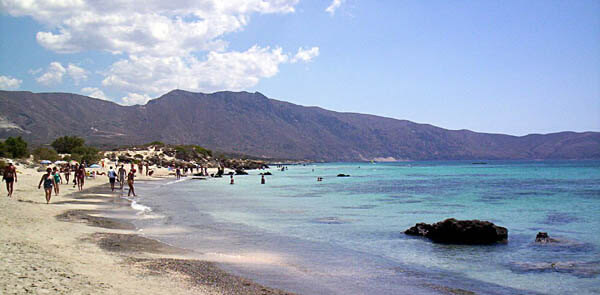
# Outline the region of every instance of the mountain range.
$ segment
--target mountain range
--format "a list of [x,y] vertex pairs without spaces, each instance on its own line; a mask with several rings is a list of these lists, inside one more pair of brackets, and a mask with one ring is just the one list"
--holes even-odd
[[210,94],[174,90],[143,105],[123,106],[112,102],[70,93],[36,93],[21,91],[0,91],[0,138],[19,136],[34,144],[47,144],[59,136],[74,135],[85,138],[87,143],[103,146],[118,146],[159,141],[174,144],[196,144],[219,151],[267,158],[330,161],[403,160],[554,159],[600,159],[600,132],[566,132],[517,136],[473,132],[468,130],[449,130],[430,125],[365,114],[335,112],[316,107],[307,107],[268,98],[260,93],[222,91]]

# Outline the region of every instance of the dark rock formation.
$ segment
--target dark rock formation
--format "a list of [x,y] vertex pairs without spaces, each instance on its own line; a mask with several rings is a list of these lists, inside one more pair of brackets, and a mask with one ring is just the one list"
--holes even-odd
[[235,172],[236,175],[248,175],[248,173],[242,169],[236,169]]
[[501,242],[506,242],[508,237],[508,230],[504,228],[487,221],[473,220],[458,220],[452,218],[433,224],[418,223],[404,232],[409,235],[423,236],[428,238],[437,243],[458,244],[468,244],[472,245],[483,244],[491,244]]
[[556,243],[559,241],[557,240],[549,237],[549,235],[545,232],[538,232],[538,235],[537,233],[535,241],[536,243],[545,244],[552,243]]

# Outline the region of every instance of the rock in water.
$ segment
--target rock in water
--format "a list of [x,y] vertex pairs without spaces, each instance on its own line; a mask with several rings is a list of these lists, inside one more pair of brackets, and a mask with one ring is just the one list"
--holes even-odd
[[538,232],[538,233],[536,236],[535,242],[538,243],[542,244],[555,243],[560,242],[557,240],[549,237],[549,236],[547,232]]
[[424,236],[438,243],[479,245],[480,244],[491,244],[501,242],[506,242],[508,237],[508,230],[504,228],[487,221],[473,220],[458,220],[451,218],[438,223],[432,224],[419,223],[405,231],[405,234],[410,235]]

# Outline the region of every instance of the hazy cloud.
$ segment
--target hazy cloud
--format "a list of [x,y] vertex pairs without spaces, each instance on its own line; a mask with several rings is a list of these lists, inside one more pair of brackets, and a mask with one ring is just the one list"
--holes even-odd
[[69,64],[66,70],[68,74],[75,82],[77,84],[81,81],[87,80],[88,76],[87,75],[87,71],[84,69],[73,64]]
[[327,12],[331,15],[333,16],[334,15],[336,10],[342,5],[345,0],[333,0],[331,3],[325,10]]
[[127,93],[129,94],[121,99],[123,104],[128,105],[133,105],[138,104],[143,105],[147,103],[147,102],[152,98],[145,94],[131,93]]
[[86,87],[81,89],[81,93],[87,96],[104,100],[110,100],[104,93],[103,91],[98,88],[92,87]]
[[9,76],[0,75],[0,89],[5,90],[15,90],[19,88],[22,82],[23,81]]
[[319,47],[313,47],[309,49],[303,49],[301,46],[298,50],[298,51],[291,61],[293,63],[300,61],[305,62],[309,62],[313,59],[319,55]]
[[48,86],[62,83],[62,79],[65,73],[66,73],[66,69],[58,62],[51,62],[47,69],[45,73],[43,73],[40,77],[36,78],[36,81],[41,84]]

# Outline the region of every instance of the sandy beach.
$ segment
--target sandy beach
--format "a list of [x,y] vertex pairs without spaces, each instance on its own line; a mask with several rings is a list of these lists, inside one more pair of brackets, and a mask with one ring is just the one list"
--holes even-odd
[[[134,226],[125,219],[131,212],[128,201],[120,197],[121,191],[111,193],[106,175],[86,180],[85,191],[79,192],[70,184],[60,185],[60,195],[53,196],[49,206],[45,202],[43,190],[36,188],[42,174],[35,169],[17,165],[18,179],[12,199],[6,197],[4,182],[0,199],[0,252],[0,294],[291,294],[284,291],[265,287],[243,278],[226,273],[211,262],[191,259],[190,251],[180,249],[137,235]],[[168,171],[164,169],[155,172],[155,177],[167,177]],[[150,180],[145,176],[140,176],[137,180]],[[116,219],[112,216],[126,216]]]

